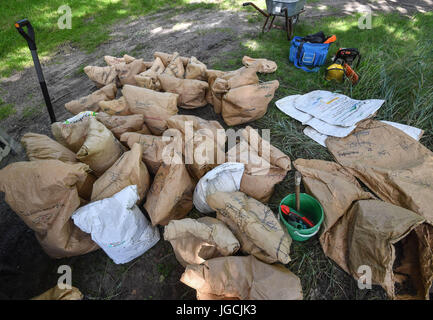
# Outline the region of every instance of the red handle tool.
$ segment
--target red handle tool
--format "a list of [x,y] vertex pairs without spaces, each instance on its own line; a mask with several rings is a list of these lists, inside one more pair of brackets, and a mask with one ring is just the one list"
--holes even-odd
[[314,223],[312,221],[305,217],[301,216],[292,209],[291,208],[285,205],[281,205],[281,209],[284,214],[287,215],[292,215],[301,220],[308,226],[310,227],[314,227]]

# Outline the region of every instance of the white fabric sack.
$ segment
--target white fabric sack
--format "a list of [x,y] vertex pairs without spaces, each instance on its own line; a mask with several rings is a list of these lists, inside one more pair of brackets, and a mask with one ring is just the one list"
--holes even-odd
[[225,192],[232,192],[239,191],[244,169],[244,163],[228,162],[220,165],[205,174],[199,181],[196,186],[193,197],[194,206],[202,213],[209,213],[215,211],[209,207],[206,201],[207,196],[218,191]]
[[160,239],[159,231],[156,227],[152,227],[140,210],[135,204],[139,198],[136,185],[130,185],[111,197],[98,201],[93,202],[76,210],[72,217],[75,224],[83,231],[91,234],[91,238],[99,245],[116,264],[122,264],[130,261],[141,255],[155,245]]

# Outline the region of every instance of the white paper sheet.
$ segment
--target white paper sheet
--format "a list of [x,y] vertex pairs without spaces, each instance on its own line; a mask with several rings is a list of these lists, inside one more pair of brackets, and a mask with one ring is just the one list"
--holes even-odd
[[344,137],[350,134],[356,127],[356,126],[347,127],[337,126],[327,123],[308,114],[296,108],[297,103],[301,95],[293,95],[281,99],[276,102],[276,106],[283,112],[296,120],[300,121],[304,125],[310,126],[319,132],[327,136]]
[[296,100],[295,106],[298,110],[306,113],[329,124],[346,127],[350,127],[367,118],[371,117],[383,104],[384,100],[375,99],[363,100],[355,100],[341,94],[320,90],[316,90],[298,97]]

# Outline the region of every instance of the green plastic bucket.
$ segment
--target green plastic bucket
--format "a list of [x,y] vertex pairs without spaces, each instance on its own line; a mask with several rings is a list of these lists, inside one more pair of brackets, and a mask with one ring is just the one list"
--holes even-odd
[[305,241],[317,234],[323,221],[324,216],[323,209],[321,205],[318,200],[309,195],[304,193],[300,193],[300,214],[308,218],[315,224],[314,227],[306,229],[298,229],[287,222],[281,210],[281,205],[286,205],[292,208],[296,208],[296,194],[290,194],[281,200],[280,204],[279,211],[280,218],[286,227],[289,233],[293,240],[300,241]]

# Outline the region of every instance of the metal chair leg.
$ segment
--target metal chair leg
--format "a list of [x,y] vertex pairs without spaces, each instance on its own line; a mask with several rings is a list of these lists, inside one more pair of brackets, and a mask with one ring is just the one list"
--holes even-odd
[[265,29],[269,19],[269,15],[266,19],[262,29],[262,33],[266,32],[265,31]]
[[269,26],[267,31],[269,32],[271,30],[276,16],[274,15],[272,15],[272,18]]

